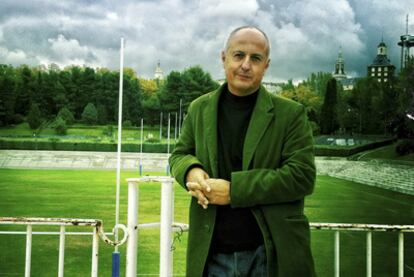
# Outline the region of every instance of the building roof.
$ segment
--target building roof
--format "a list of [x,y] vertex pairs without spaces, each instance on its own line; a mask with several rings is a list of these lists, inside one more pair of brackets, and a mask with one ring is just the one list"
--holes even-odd
[[390,62],[390,61],[387,56],[383,55],[377,55],[373,62],[370,66],[388,66],[393,65]]

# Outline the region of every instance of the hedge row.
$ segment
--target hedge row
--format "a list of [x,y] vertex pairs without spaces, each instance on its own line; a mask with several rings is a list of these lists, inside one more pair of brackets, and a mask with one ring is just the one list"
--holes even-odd
[[396,140],[393,138],[388,138],[390,139],[385,139],[380,141],[376,141],[371,143],[349,147],[350,146],[336,146],[320,145],[316,145],[315,148],[315,155],[318,156],[333,156],[346,157],[365,151],[372,150],[376,148],[388,145],[394,142]]
[[[31,150],[46,150],[69,151],[86,151],[109,152],[117,152],[117,143],[105,143],[83,142],[64,142],[56,140],[43,141],[25,140],[12,140],[0,139],[0,149]],[[315,145],[315,156],[336,156],[345,157],[353,155],[360,152],[373,149],[390,144],[395,140],[393,139],[385,139],[387,140],[378,141],[362,145],[350,147],[319,145]],[[166,153],[167,151],[168,145],[164,143],[143,143],[143,152],[148,153]],[[122,152],[140,152],[140,144],[126,143],[122,145]],[[174,148],[174,144],[170,144],[170,151]]]
[[[117,152],[117,143],[105,143],[83,142],[65,142],[53,140],[47,141],[38,141],[36,142],[32,140],[8,140],[0,139],[0,149],[28,150],[45,150],[68,151],[86,151],[109,152]],[[168,144],[156,143],[143,143],[143,152],[148,153],[166,153],[168,148]],[[122,152],[140,152],[140,144],[124,143],[122,145]],[[170,144],[170,151],[174,148],[174,144]]]

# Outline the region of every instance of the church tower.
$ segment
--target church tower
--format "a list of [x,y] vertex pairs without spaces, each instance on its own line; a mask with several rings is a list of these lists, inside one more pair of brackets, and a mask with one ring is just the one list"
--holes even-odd
[[377,47],[377,55],[374,60],[372,64],[367,67],[367,76],[369,76],[375,78],[380,83],[384,83],[389,82],[390,78],[394,75],[395,70],[395,66],[390,63],[390,61],[387,56],[387,47],[386,45],[382,40],[379,45]]
[[157,66],[155,70],[154,79],[162,80],[163,78],[163,72],[160,66],[160,61],[158,61]]
[[342,48],[339,49],[337,60],[336,58],[335,68],[333,73],[333,77],[338,81],[339,81],[343,80],[347,78],[347,76],[345,72],[344,64],[344,60],[342,56]]

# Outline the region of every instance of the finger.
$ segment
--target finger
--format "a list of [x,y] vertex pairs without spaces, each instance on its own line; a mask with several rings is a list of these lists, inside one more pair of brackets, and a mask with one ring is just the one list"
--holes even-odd
[[205,205],[208,205],[209,204],[209,200],[207,198],[203,193],[202,191],[196,191],[197,196],[196,196],[199,201],[200,202]]
[[208,207],[206,206],[209,204],[209,200],[205,196],[202,191],[198,190],[192,190],[188,192],[190,195],[198,199],[198,204]]
[[202,190],[202,186],[199,183],[195,182],[188,182],[187,181],[186,186],[189,190]]
[[211,188],[209,184],[206,179],[203,179],[199,181],[199,183],[202,189],[203,190],[207,192],[210,192],[211,190]]

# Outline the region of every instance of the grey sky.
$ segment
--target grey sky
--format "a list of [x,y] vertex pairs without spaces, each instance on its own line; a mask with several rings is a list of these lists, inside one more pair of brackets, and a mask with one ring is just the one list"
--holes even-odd
[[216,79],[223,78],[223,72],[220,60],[220,53],[228,33],[240,25],[252,24],[261,27],[268,35],[272,43],[271,65],[264,79],[274,81],[281,81],[289,79],[299,80],[305,78],[312,72],[323,71],[332,72],[340,45],[345,59],[347,74],[355,76],[366,75],[366,66],[374,60],[376,48],[382,37],[387,45],[391,62],[399,69],[399,50],[397,43],[404,31],[406,14],[410,15],[410,33],[414,35],[414,0],[298,0],[294,1],[268,0],[159,0],[83,1],[79,0],[63,1],[41,0],[28,1],[18,0],[1,0],[0,5],[0,63],[18,65],[23,63],[33,65],[55,63],[61,66],[76,64],[98,67],[107,67],[116,71],[119,67],[119,47],[121,35],[126,39],[125,56],[125,66],[131,67],[142,77],[149,78],[153,76],[158,59],[166,75],[172,70],[182,70],[194,65],[200,65]]

